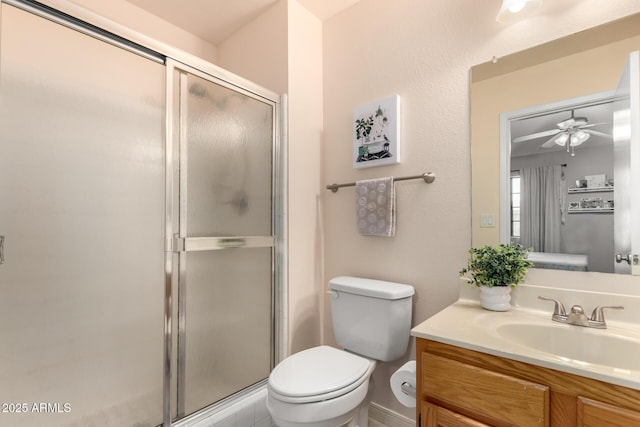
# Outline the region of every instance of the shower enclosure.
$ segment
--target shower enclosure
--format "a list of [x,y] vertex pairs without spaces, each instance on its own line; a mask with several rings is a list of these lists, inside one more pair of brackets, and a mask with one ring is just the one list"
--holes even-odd
[[281,251],[282,169],[279,146],[279,100],[272,93],[229,76],[216,77],[217,67],[201,70],[30,1],[1,1],[0,22],[0,405],[0,426],[169,426],[171,422],[242,395],[245,389],[264,382],[276,360]]

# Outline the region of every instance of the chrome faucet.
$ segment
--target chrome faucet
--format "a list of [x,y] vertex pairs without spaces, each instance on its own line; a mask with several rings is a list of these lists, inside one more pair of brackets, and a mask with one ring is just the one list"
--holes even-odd
[[584,310],[581,306],[577,305],[573,305],[567,318],[566,323],[579,326],[589,326],[589,318],[585,315]]
[[552,316],[552,320],[557,322],[586,327],[602,329],[606,329],[606,324],[603,311],[605,309],[624,309],[624,306],[598,306],[594,309],[590,318],[586,316],[583,308],[579,305],[573,305],[568,316],[562,303],[555,299],[539,296],[539,299],[547,301],[551,301],[555,303],[554,312]]

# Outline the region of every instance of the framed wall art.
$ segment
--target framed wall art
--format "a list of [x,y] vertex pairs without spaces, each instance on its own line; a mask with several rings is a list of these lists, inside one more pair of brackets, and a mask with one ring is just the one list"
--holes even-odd
[[353,118],[353,168],[363,168],[400,163],[400,98],[398,94],[354,109]]

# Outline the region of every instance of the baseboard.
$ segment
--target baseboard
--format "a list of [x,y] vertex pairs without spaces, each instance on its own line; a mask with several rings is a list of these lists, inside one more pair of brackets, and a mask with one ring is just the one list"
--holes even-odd
[[384,407],[372,402],[369,407],[369,413],[368,411],[369,418],[379,422],[389,427],[416,427],[415,421],[409,418]]

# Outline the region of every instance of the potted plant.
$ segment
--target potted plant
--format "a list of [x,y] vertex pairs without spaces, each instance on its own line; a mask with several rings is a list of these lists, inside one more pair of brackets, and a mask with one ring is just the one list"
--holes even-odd
[[[507,311],[510,307],[510,289],[523,281],[528,268],[534,264],[527,260],[528,250],[519,244],[512,244],[508,245],[500,244],[496,246],[487,245],[482,247],[469,249],[469,258],[466,266],[458,274],[470,283],[480,287],[480,302],[483,307],[495,311]],[[467,273],[471,276],[466,278]]]

